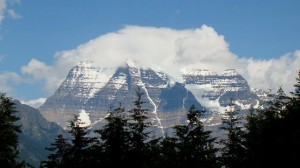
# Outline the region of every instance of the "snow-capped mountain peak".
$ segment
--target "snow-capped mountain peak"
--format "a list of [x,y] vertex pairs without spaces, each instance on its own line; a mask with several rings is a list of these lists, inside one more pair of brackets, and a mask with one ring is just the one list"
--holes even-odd
[[237,73],[235,69],[226,69],[221,76],[238,76],[241,75]]
[[193,104],[198,108],[216,112],[214,116],[223,110],[228,104],[228,99],[233,98],[239,105],[244,106],[253,102],[257,97],[250,89],[246,80],[233,69],[225,70],[223,74],[218,74],[210,70],[193,68],[185,69],[182,76],[184,82],[178,82],[158,68],[140,67],[132,60],[127,60],[124,66],[113,68],[109,68],[96,66],[90,61],[84,60],[72,68],[64,81],[54,94],[39,108],[42,113],[48,120],[58,123],[65,128],[74,115],[84,114],[96,128],[106,115],[109,109],[121,105],[126,109],[132,109],[134,106],[133,102],[136,100],[136,92],[139,87],[143,93],[144,108],[148,109],[150,113],[150,117],[154,125],[161,129],[165,129],[181,122],[184,118],[187,111]]
[[214,76],[218,74],[216,73],[206,69],[188,68],[190,69],[183,69],[182,71],[183,75],[187,75],[200,76]]
[[68,89],[72,89],[72,93],[77,95],[78,96],[88,98],[92,97],[98,91],[106,84],[113,74],[115,69],[111,68],[103,68],[94,66],[92,61],[87,60],[83,60],[85,61],[82,61],[73,68],[70,71],[67,77],[63,83],[61,84],[64,86],[72,86]]

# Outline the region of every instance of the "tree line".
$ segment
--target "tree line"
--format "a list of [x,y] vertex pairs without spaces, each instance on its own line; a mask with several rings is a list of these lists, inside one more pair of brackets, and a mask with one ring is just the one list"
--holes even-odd
[[[126,111],[121,105],[114,109],[110,109],[106,118],[105,117],[106,124],[100,129],[92,131],[88,126],[82,126],[83,124],[76,115],[70,123],[68,131],[67,129],[68,136],[58,135],[52,144],[47,149],[52,153],[48,155],[47,160],[42,161],[40,167],[58,168],[63,167],[115,167],[120,166],[124,167],[157,168],[164,167],[185,168],[190,167],[213,168],[242,168],[277,167],[295,167],[298,163],[300,149],[300,124],[298,123],[300,118],[300,71],[299,71],[294,91],[288,97],[280,87],[276,93],[270,94],[267,101],[261,102],[259,107],[249,109],[249,113],[245,118],[241,118],[238,111],[235,107],[234,101],[230,101],[222,121],[220,128],[224,133],[225,137],[221,138],[214,137],[212,132],[206,129],[200,119],[203,117],[204,111],[191,106],[186,116],[188,122],[183,125],[176,125],[172,127],[173,134],[162,137],[157,137],[153,136],[153,132],[149,129],[152,125],[148,117],[148,110],[144,108],[142,99],[143,93],[137,89],[137,98],[134,102],[134,108]],[[15,162],[17,155],[16,143],[17,145],[17,136],[5,136],[3,131],[1,131],[0,142],[0,165],[14,165],[6,167],[19,167],[25,164]],[[0,121],[1,130],[10,128],[12,133],[20,132],[19,127],[12,124],[18,119],[13,117],[3,119],[2,115],[6,115],[13,116],[13,104],[3,105],[7,99],[3,93],[0,97],[1,112]],[[7,140],[14,139],[11,144],[6,144]],[[9,125],[2,126],[6,121]]]

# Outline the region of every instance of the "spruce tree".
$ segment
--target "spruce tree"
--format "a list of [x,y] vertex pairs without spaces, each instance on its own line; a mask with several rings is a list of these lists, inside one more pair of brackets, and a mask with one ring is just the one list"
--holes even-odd
[[40,167],[55,168],[61,168],[69,166],[67,162],[70,152],[71,145],[61,134],[57,136],[54,143],[51,143],[51,147],[46,147],[46,150],[48,150],[56,153],[53,153],[49,154],[47,158],[49,160],[45,161],[42,161]]
[[104,119],[108,122],[107,123],[102,129],[94,131],[101,135],[101,139],[103,142],[102,146],[104,147],[105,166],[111,167],[115,167],[118,165],[124,165],[126,156],[128,154],[129,148],[129,133],[127,123],[127,119],[124,108],[122,108],[120,104],[120,106],[112,111],[111,110],[108,112],[108,116]]
[[294,84],[294,88],[295,88],[293,92],[291,92],[292,96],[287,106],[286,113],[287,117],[286,115],[285,125],[287,128],[288,135],[286,136],[289,145],[288,146],[289,152],[287,156],[288,158],[287,162],[291,163],[289,164],[291,165],[295,165],[299,163],[300,153],[299,155],[300,147],[299,145],[300,141],[300,127],[299,123],[300,119],[300,71],[299,69],[298,76],[296,79],[296,84]]
[[19,141],[18,134],[21,133],[21,126],[17,125],[16,122],[20,119],[16,115],[17,112],[15,108],[15,105],[11,98],[6,96],[5,93],[0,93],[0,167],[21,167],[26,165],[24,162],[20,163],[18,161],[18,153],[19,155],[18,145]]
[[70,157],[69,155],[70,160],[68,162],[74,167],[87,167],[91,162],[89,159],[90,152],[90,148],[96,143],[96,139],[92,137],[89,136],[90,130],[89,131],[89,126],[83,126],[84,122],[81,121],[78,117],[79,116],[75,116],[73,121],[70,122],[70,127],[69,125],[70,130],[68,131],[71,135],[71,140]]
[[215,139],[211,135],[211,131],[204,130],[204,126],[200,119],[205,111],[197,110],[194,105],[189,109],[187,116],[188,124],[186,125],[178,125],[174,126],[176,136],[177,140],[176,145],[178,152],[176,163],[177,163],[177,167],[191,167],[195,166],[202,167],[216,167],[216,154],[217,150],[214,146]]
[[240,168],[244,167],[246,156],[245,132],[242,130],[241,119],[238,115],[238,111],[234,109],[235,105],[232,99],[231,98],[228,107],[230,108],[225,112],[226,116],[222,118],[222,125],[221,129],[225,131],[227,138],[221,140],[221,145],[223,145],[222,149],[221,150],[222,154],[221,161],[222,165],[226,168]]
[[132,163],[134,167],[145,167],[148,158],[146,157],[146,153],[148,149],[147,141],[149,140],[149,134],[152,133],[148,131],[148,129],[152,124],[152,123],[148,121],[148,109],[143,108],[142,106],[144,103],[142,100],[142,95],[144,94],[139,87],[136,91],[137,98],[134,102],[135,107],[132,109],[128,111],[130,115],[130,121],[129,119],[128,124],[130,131],[130,140],[129,138],[130,148],[128,156],[127,154],[127,159],[132,166]]
[[176,145],[176,139],[175,137],[167,136],[160,142],[160,155],[161,157],[159,161],[158,167],[162,168],[169,167],[175,168],[179,166],[178,160],[178,151]]
[[287,107],[288,97],[286,96],[281,88],[279,88],[276,94],[270,94],[269,99],[264,105],[257,109],[247,117],[247,121],[246,127],[248,132],[246,136],[247,148],[248,148],[247,165],[249,167],[285,167],[289,164],[286,160],[290,149],[288,148],[289,143],[287,140],[288,127],[285,125],[286,121]]
[[92,155],[91,150],[97,142],[95,137],[89,137],[89,131],[88,126],[83,126],[84,122],[81,121],[76,114],[73,119],[70,123],[68,132],[70,138],[66,139],[61,135],[58,135],[53,144],[50,145],[53,147],[45,148],[50,151],[55,152],[54,154],[50,154],[47,161],[42,161],[41,167],[52,167],[54,164],[54,167],[72,167],[76,168],[76,167],[80,168],[92,166],[96,161]]

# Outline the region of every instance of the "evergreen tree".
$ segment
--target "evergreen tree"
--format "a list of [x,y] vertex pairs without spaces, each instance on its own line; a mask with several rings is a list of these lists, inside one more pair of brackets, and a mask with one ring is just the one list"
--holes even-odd
[[291,165],[295,165],[299,164],[300,153],[299,155],[300,147],[299,145],[300,141],[300,127],[299,123],[300,117],[300,71],[299,69],[298,76],[296,79],[296,84],[294,85],[295,89],[294,92],[291,92],[292,96],[287,106],[286,112],[286,116],[285,125],[287,128],[287,133],[286,138],[287,136],[288,146],[289,152],[287,156],[289,160],[288,161]]
[[234,104],[232,99],[230,99],[229,105],[229,109],[225,111],[226,115],[226,116],[222,118],[222,125],[221,129],[225,131],[227,135],[226,139],[221,140],[221,145],[225,146],[221,149],[222,153],[222,159],[221,157],[222,166],[230,168],[240,168],[244,167],[246,155],[245,134],[246,133],[242,130],[241,123],[241,118],[237,116],[238,112],[238,111],[234,109],[235,104]]
[[61,134],[57,136],[54,143],[51,144],[51,147],[45,149],[56,153],[50,154],[49,154],[47,158],[49,160],[45,161],[42,161],[40,167],[57,168],[61,168],[66,167],[68,166],[67,162],[70,151],[71,145]]
[[73,166],[71,167],[86,167],[91,163],[89,159],[90,151],[90,147],[96,143],[96,139],[89,136],[89,126],[83,126],[84,122],[81,121],[78,117],[79,116],[75,116],[73,121],[70,122],[70,130],[68,131],[71,135],[71,140],[72,144],[70,150],[70,154],[68,158],[71,160],[67,161],[71,164],[68,164]]
[[288,98],[280,87],[276,94],[270,94],[269,99],[265,105],[258,108],[255,112],[250,114],[247,118],[248,123],[246,125],[248,132],[246,136],[247,148],[248,148],[247,165],[249,167],[288,167],[287,157],[290,150],[288,146],[289,143],[287,138],[288,128],[285,123],[287,122],[285,117],[287,113],[286,108]]
[[108,117],[104,118],[108,123],[100,130],[95,131],[101,135],[101,139],[103,142],[105,153],[104,157],[106,158],[105,162],[106,166],[111,167],[115,167],[118,165],[124,165],[125,163],[125,157],[129,150],[129,132],[127,126],[127,120],[124,108],[122,108],[120,104],[120,107],[108,112]]
[[175,168],[179,166],[178,160],[178,151],[176,147],[176,139],[177,138],[173,137],[166,136],[160,143],[160,155],[161,157],[159,161],[158,167],[162,168],[169,167]]
[[300,118],[300,71],[299,69],[298,76],[296,79],[296,83],[297,82],[294,86],[295,88],[294,92],[291,92],[292,96],[289,103],[288,104],[288,112],[287,116],[290,121],[294,124],[295,128],[298,128],[295,126],[299,124],[294,123]]
[[11,98],[6,96],[5,93],[0,93],[0,167],[22,167],[26,166],[25,162],[19,163],[18,161],[18,157],[19,151],[17,147],[19,142],[18,133],[21,133],[21,126],[15,124],[20,119],[16,115],[17,112],[15,108],[15,105]]
[[296,82],[298,82],[294,85],[295,89],[293,93],[292,91],[291,94],[295,97],[292,97],[296,100],[300,101],[300,69],[298,72],[298,77],[296,78]]
[[92,166],[95,161],[90,158],[92,158],[91,151],[92,147],[97,143],[96,138],[88,136],[89,134],[88,126],[83,126],[84,123],[75,115],[74,120],[70,121],[70,124],[68,132],[71,138],[66,140],[62,135],[58,135],[53,144],[51,144],[52,147],[46,149],[50,151],[55,152],[54,154],[50,154],[47,161],[42,161],[41,167],[69,167],[76,168],[76,167],[80,168]]
[[190,167],[194,166],[205,167],[205,168],[210,167],[216,167],[216,155],[217,149],[213,147],[215,140],[211,135],[211,131],[205,131],[203,124],[200,120],[203,113],[204,112],[200,110],[196,110],[194,104],[189,110],[187,116],[188,121],[188,125],[180,125],[174,126],[176,136],[177,140],[176,145],[178,152],[176,163],[177,163],[177,167]]
[[136,90],[137,99],[138,100],[134,101],[135,108],[129,110],[130,115],[130,120],[128,121],[128,125],[130,129],[130,140],[129,138],[130,147],[129,154],[127,155],[129,163],[135,167],[145,167],[148,158],[146,158],[146,153],[148,149],[148,144],[145,142],[149,140],[149,134],[152,133],[147,130],[152,124],[152,123],[147,121],[149,117],[148,116],[148,109],[142,108],[143,103],[142,98],[143,93],[142,93],[140,88],[138,88],[137,92]]
[[[145,160],[144,167],[147,168],[154,168],[152,167],[158,168],[162,167],[162,164],[163,158],[161,150],[162,150],[160,143],[162,139],[160,136],[160,138],[156,138],[152,137],[154,138],[147,142],[146,141],[146,145],[145,156],[143,157],[147,158]],[[172,166],[168,165],[166,166],[170,167]]]
[[286,106],[288,102],[290,99],[284,92],[282,88],[283,87],[280,87],[275,94],[269,94],[269,101],[267,101],[266,110],[263,112],[265,112],[265,116],[267,120],[274,120],[285,117],[286,113]]

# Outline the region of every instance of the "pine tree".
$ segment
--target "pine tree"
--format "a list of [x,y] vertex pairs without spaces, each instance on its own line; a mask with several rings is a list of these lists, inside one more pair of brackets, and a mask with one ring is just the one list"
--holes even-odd
[[176,139],[175,137],[167,136],[160,142],[160,155],[161,157],[159,161],[158,167],[163,168],[168,167],[177,168],[179,165],[177,158],[178,160],[178,151],[176,147]]
[[275,94],[273,94],[269,93],[269,101],[267,101],[267,105],[266,106],[268,110],[265,110],[265,116],[267,120],[274,120],[285,117],[286,113],[285,112],[286,106],[288,102],[290,99],[284,92],[282,88],[283,87],[280,87]]
[[178,152],[178,156],[176,162],[178,167],[191,167],[196,165],[200,167],[216,167],[216,154],[217,150],[214,147],[215,138],[211,137],[211,131],[204,130],[203,123],[199,120],[202,116],[204,111],[196,110],[194,104],[189,110],[187,117],[188,121],[188,125],[180,125],[174,126],[175,131],[177,139],[176,146]]
[[46,149],[50,151],[55,152],[54,154],[50,154],[47,161],[42,161],[41,167],[70,167],[74,168],[78,167],[82,168],[91,166],[95,161],[91,154],[91,150],[97,142],[95,138],[89,136],[88,126],[83,126],[84,123],[79,119],[77,115],[75,115],[73,120],[70,123],[68,132],[71,138],[66,140],[62,135],[58,135],[53,144],[51,144],[52,147]]
[[130,129],[130,140],[129,138],[130,147],[129,154],[127,155],[129,163],[134,163],[133,167],[145,167],[146,161],[147,163],[146,153],[148,149],[148,145],[147,145],[146,141],[149,140],[149,134],[152,133],[146,130],[152,125],[151,123],[147,121],[148,119],[148,109],[141,108],[144,103],[142,99],[143,92],[142,94],[140,87],[136,92],[137,97],[136,101],[134,101],[135,108],[129,110],[130,115],[131,114],[129,122],[128,120],[128,125]]
[[127,126],[127,120],[124,108],[122,108],[120,104],[120,106],[112,111],[108,111],[108,117],[104,118],[108,122],[102,129],[95,131],[101,135],[101,140],[103,141],[104,151],[105,149],[106,166],[111,167],[115,167],[118,165],[124,165],[125,163],[125,157],[129,150],[129,132]]
[[296,79],[296,84],[294,85],[295,89],[294,92],[291,92],[292,96],[287,106],[286,112],[286,116],[285,125],[287,128],[287,136],[286,134],[287,140],[289,145],[288,146],[289,152],[287,156],[288,160],[286,161],[290,163],[290,165],[295,165],[299,163],[300,153],[299,155],[300,147],[299,145],[300,141],[300,127],[299,123],[300,117],[300,71],[299,69],[298,76]]
[[19,155],[18,144],[19,142],[18,133],[21,133],[21,126],[15,124],[20,119],[16,115],[17,112],[15,108],[15,105],[11,98],[6,96],[5,93],[0,93],[0,167],[22,167],[26,165],[25,162],[19,163],[18,160],[18,153]]
[[300,69],[298,72],[298,77],[296,78],[296,82],[298,82],[294,85],[295,89],[294,92],[291,92],[292,96],[293,94],[294,99],[298,100],[299,102],[300,100]]
[[69,156],[71,145],[63,136],[63,135],[59,134],[55,140],[55,142],[50,145],[52,146],[45,149],[56,153],[49,154],[47,158],[49,160],[45,161],[42,161],[40,167],[56,168],[60,168],[67,167],[67,161]]
[[259,108],[253,113],[250,114],[247,118],[248,123],[246,125],[248,132],[246,136],[247,148],[248,148],[247,165],[249,167],[285,167],[290,163],[286,162],[289,151],[287,138],[288,128],[285,123],[286,121],[288,97],[286,96],[281,88],[279,88],[276,94],[270,94],[269,99],[265,105]]
[[[296,120],[300,118],[300,71],[299,69],[298,76],[296,79],[296,83],[297,82],[294,86],[295,88],[294,92],[291,92],[292,96],[291,100],[288,105],[289,109],[288,116],[291,121],[295,121],[296,123]],[[293,126],[299,125],[295,123],[294,123],[295,125]]]
[[79,116],[75,116],[73,121],[70,122],[70,130],[68,131],[71,135],[72,136],[71,140],[72,144],[70,150],[71,155],[69,156],[70,160],[68,162],[74,167],[87,167],[90,163],[89,157],[90,153],[90,147],[96,143],[96,139],[89,136],[89,126],[83,126],[84,122],[81,121],[78,117]]
[[225,145],[224,146],[221,150],[222,152],[222,156],[221,160],[222,164],[225,168],[240,168],[244,167],[246,155],[245,133],[242,129],[241,124],[241,118],[237,116],[238,112],[238,111],[234,109],[235,104],[234,104],[232,99],[230,99],[229,106],[228,104],[229,108],[226,112],[226,116],[222,118],[222,125],[221,129],[225,131],[227,135],[227,138],[221,140],[221,145]]

